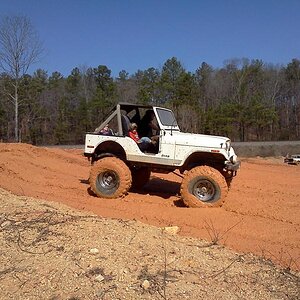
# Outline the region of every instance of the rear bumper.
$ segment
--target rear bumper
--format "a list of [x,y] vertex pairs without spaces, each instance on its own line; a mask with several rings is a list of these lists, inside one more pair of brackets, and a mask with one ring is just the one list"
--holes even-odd
[[299,161],[292,159],[286,159],[285,157],[284,162],[284,163],[291,164],[299,164],[300,162],[300,161]]

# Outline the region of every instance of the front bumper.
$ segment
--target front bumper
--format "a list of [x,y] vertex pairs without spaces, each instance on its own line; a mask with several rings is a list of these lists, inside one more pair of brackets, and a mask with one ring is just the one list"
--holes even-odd
[[242,162],[238,161],[235,163],[233,163],[229,161],[228,160],[225,164],[225,169],[229,171],[236,171],[240,168],[241,164],[241,163]]

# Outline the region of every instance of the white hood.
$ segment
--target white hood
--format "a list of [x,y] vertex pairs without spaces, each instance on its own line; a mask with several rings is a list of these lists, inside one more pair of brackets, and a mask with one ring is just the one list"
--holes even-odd
[[184,133],[182,132],[174,131],[171,133],[175,136],[176,134],[175,142],[176,140],[176,145],[183,145],[207,147],[217,148],[221,148],[225,149],[225,144],[229,139],[230,138],[219,136],[208,135],[200,134]]

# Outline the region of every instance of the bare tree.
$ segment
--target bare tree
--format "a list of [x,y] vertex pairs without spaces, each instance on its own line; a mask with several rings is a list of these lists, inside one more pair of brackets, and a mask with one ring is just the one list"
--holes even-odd
[[29,19],[25,16],[6,16],[1,19],[0,24],[0,69],[5,73],[10,76],[13,89],[12,93],[8,91],[7,92],[14,105],[15,113],[15,139],[17,143],[19,140],[19,124],[18,120],[19,116],[19,106],[22,101],[19,97],[19,87],[21,78],[27,72],[29,67],[34,63],[35,63],[40,56],[43,50],[42,45],[34,28]]

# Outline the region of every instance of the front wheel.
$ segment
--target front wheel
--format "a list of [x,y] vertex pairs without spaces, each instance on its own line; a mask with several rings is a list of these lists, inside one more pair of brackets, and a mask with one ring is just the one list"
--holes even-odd
[[228,186],[224,177],[219,171],[211,167],[207,166],[199,166],[194,168],[187,172],[183,179],[181,186],[181,193],[182,199],[185,205],[189,207],[218,207],[222,206],[228,193]]
[[127,193],[131,186],[132,180],[130,171],[127,165],[121,160],[115,157],[105,157],[95,162],[91,170],[90,177],[90,185],[91,189],[98,197],[105,198],[118,198],[123,196]]

